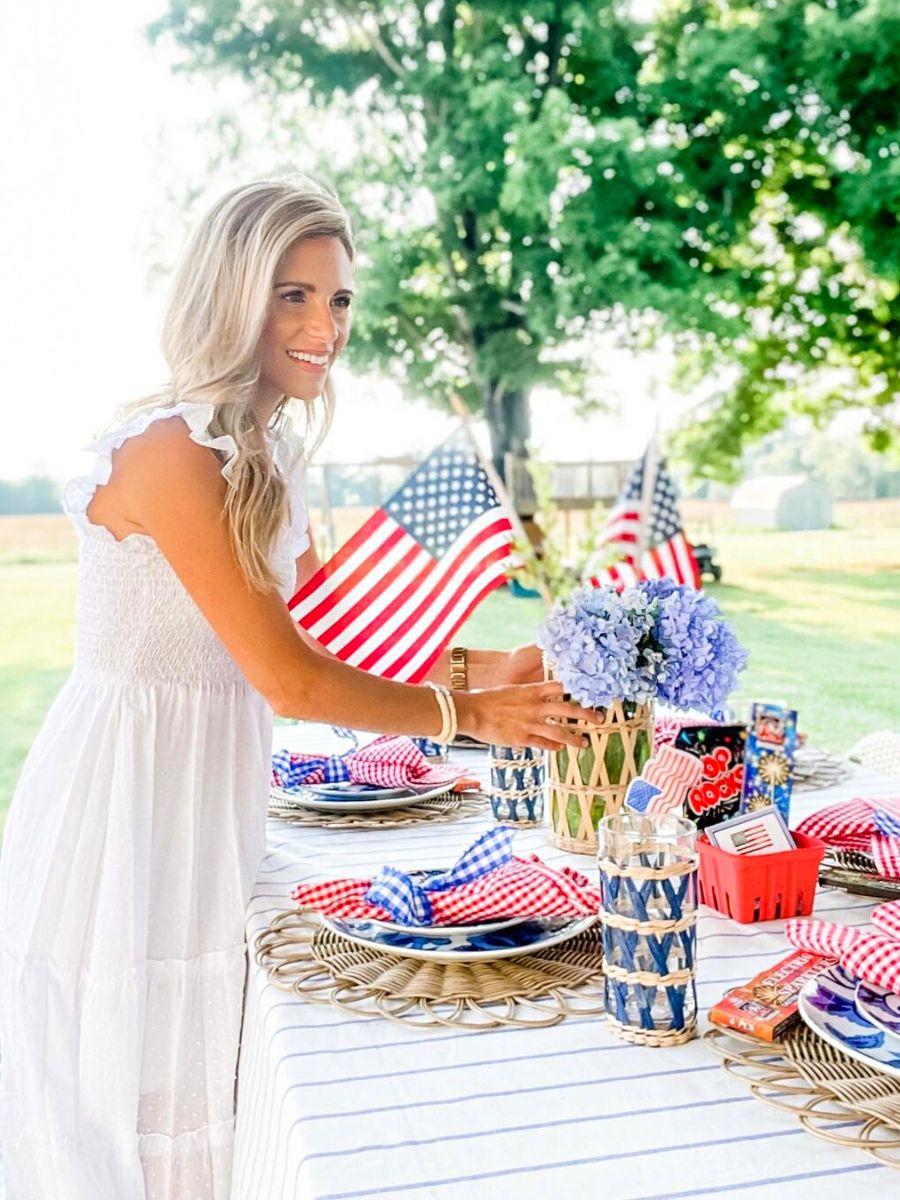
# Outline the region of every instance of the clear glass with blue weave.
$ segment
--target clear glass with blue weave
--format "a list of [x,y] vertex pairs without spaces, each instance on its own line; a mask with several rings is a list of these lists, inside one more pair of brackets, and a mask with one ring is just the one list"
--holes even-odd
[[598,862],[601,887],[605,993],[608,1022],[615,1032],[631,1041],[653,1045],[673,1044],[694,1035],[697,1010],[695,980],[697,893],[696,827],[693,822],[672,814],[645,815],[626,811],[603,818],[598,825]]
[[511,824],[526,825],[542,824],[544,811],[545,767],[543,752],[530,747],[512,747],[493,744],[489,747],[491,772],[491,784],[490,797],[492,812],[496,820]]

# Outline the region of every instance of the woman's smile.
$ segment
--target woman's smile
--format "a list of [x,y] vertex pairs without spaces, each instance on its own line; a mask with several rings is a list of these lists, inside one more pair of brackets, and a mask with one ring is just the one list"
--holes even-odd
[[286,353],[295,363],[301,369],[314,374],[321,374],[327,370],[330,360],[330,354],[317,354],[310,351],[292,350],[288,349]]

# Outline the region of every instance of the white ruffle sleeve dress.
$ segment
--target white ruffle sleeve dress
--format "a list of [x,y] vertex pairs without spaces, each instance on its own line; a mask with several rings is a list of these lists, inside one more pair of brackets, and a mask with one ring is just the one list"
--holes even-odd
[[[263,848],[273,723],[270,708],[243,676],[151,538],[136,534],[119,541],[85,515],[95,488],[110,479],[112,450],[159,419],[183,418],[193,440],[217,452],[227,478],[234,442],[208,433],[212,405],[180,404],[137,414],[93,444],[97,468],[67,489],[66,507],[81,532],[77,644],[74,671],[54,703],[26,761],[9,816],[0,867],[0,1038],[7,1200],[229,1200],[236,1068],[245,974],[244,913]],[[291,432],[272,445],[276,463],[291,485],[291,520],[279,539],[272,564],[287,599],[294,585],[296,557],[308,547],[301,441]]]

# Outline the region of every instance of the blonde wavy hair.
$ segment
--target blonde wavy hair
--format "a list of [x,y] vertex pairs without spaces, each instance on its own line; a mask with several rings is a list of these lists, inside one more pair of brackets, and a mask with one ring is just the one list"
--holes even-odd
[[[274,464],[266,429],[256,415],[253,404],[259,380],[259,343],[269,310],[276,271],[287,250],[306,238],[333,237],[341,241],[352,260],[354,249],[349,218],[335,195],[312,179],[305,177],[290,180],[252,183],[230,191],[213,206],[192,233],[175,274],[163,328],[162,346],[172,379],[163,393],[137,402],[131,409],[185,402],[210,403],[216,409],[208,430],[215,436],[230,435],[238,449],[232,461],[225,508],[234,553],[249,585],[266,591],[276,583],[270,564],[272,546],[288,514],[287,486]],[[319,444],[331,422],[335,400],[330,377],[322,392],[322,410],[312,448]],[[290,397],[283,397],[268,429],[278,432],[285,421],[284,408]],[[315,404],[306,404],[307,433],[313,433]]]

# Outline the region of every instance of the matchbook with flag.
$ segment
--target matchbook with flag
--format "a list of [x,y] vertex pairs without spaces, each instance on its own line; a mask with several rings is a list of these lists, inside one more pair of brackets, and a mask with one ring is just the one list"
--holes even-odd
[[609,585],[620,589],[643,579],[669,578],[680,584],[700,588],[699,569],[691,547],[684,534],[678,510],[676,488],[663,459],[656,459],[651,447],[633,469],[602,530],[597,559],[607,564],[592,574],[590,582],[596,585]]
[[461,624],[487,595],[505,581],[515,539],[512,522],[464,427],[434,450],[391,497],[301,589],[288,604],[295,620],[328,650],[344,662],[380,676],[407,682],[420,682]]

